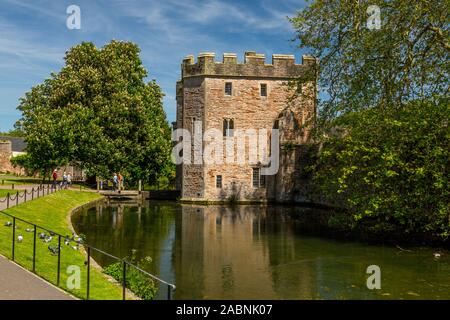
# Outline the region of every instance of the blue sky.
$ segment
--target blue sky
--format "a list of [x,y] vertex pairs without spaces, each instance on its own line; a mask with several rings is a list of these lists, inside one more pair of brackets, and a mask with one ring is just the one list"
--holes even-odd
[[[300,0],[269,1],[169,0],[164,1],[142,0],[104,0],[100,1],[62,0],[39,1],[35,0],[0,0],[0,131],[10,130],[20,114],[16,109],[19,100],[32,86],[41,82],[53,72],[58,72],[62,66],[64,54],[66,50],[82,41],[93,41],[97,47],[101,47],[112,39],[132,41],[138,44],[141,49],[141,58],[149,73],[149,79],[156,79],[166,95],[163,103],[169,121],[175,121],[175,84],[180,75],[180,63],[186,55],[204,52],[216,52],[216,59],[220,60],[223,52],[233,52],[238,54],[238,59],[242,60],[245,51],[255,51],[265,54],[268,62],[272,53],[296,54],[297,63],[301,62],[302,53],[290,40],[295,36],[287,17],[291,17],[305,6],[305,2]],[[81,8],[81,30],[69,30],[66,26],[67,13],[66,8],[73,3]]]

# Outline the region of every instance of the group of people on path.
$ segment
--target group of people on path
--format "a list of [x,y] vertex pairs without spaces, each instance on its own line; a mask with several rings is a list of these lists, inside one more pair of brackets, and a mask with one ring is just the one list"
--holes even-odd
[[123,189],[124,191],[124,179],[123,175],[119,172],[120,173],[113,173],[112,179],[110,180],[109,179],[105,181],[103,180],[101,179],[98,180],[98,188],[102,191],[104,187],[104,183],[106,182],[106,187],[110,188],[109,187],[109,181],[113,181],[112,182],[112,189],[115,193],[117,191],[120,193]]
[[[114,173],[113,176],[112,180],[113,184],[113,190],[114,192],[118,191],[120,193],[123,189],[124,191],[124,178],[120,172],[118,173]],[[68,173],[68,175],[65,171],[62,176],[62,180],[60,183],[61,188],[67,189],[72,183],[72,177],[70,173]],[[53,181],[52,188],[56,189],[56,188],[58,184],[58,170],[54,169],[52,176]],[[103,186],[103,181],[101,181],[100,183],[100,187],[102,190]]]
[[[65,189],[67,189],[72,183],[72,177],[70,173],[66,174],[68,173],[64,172],[62,177],[62,181],[60,182],[60,186]],[[53,170],[52,177],[53,181],[52,188],[56,189],[56,188],[58,184],[58,170],[56,169]]]
[[114,192],[117,191],[120,193],[123,189],[124,191],[124,179],[121,173],[114,173],[113,176],[113,190]]

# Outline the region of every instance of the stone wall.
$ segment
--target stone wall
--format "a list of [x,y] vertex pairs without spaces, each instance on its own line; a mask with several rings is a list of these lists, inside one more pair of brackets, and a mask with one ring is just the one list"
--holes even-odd
[[289,148],[283,147],[280,153],[280,169],[278,173],[275,177],[275,183],[277,191],[275,201],[280,202],[305,202],[322,203],[322,200],[317,197],[313,191],[310,176],[306,170],[306,166],[311,165],[311,155],[315,146],[306,144],[301,144],[297,145],[291,145]]
[[12,154],[13,156],[12,150],[11,141],[6,141],[2,140],[1,142],[0,140],[0,172],[3,173],[10,173],[22,175],[25,174],[24,169],[19,167],[14,167],[11,162]]
[[76,166],[67,165],[59,168],[57,170],[58,177],[60,178],[64,175],[64,171],[66,174],[70,174],[72,178],[72,180],[85,180],[86,177],[84,171]]
[[199,54],[196,64],[194,61],[194,56],[188,56],[183,60],[182,69],[182,79],[194,76],[236,76],[249,78],[253,77],[272,78],[291,79],[307,72],[311,66],[315,64],[315,58],[308,56],[303,56],[302,64],[296,64],[294,55],[284,55],[276,54],[272,55],[272,64],[265,64],[265,55],[252,52],[245,52],[245,60],[243,64],[238,64],[236,54],[227,53],[223,55],[223,62],[219,62],[215,61],[215,53],[203,53]]
[[[316,84],[314,79],[302,86],[302,93],[308,93],[299,97],[293,87],[289,86],[289,81],[310,71],[315,62],[315,58],[303,56],[303,64],[296,64],[294,55],[272,55],[272,64],[266,64],[264,55],[246,51],[244,64],[239,64],[235,54],[224,54],[222,62],[216,62],[214,53],[199,54],[196,64],[193,56],[186,57],[182,65],[182,78],[177,84],[177,118],[176,127],[186,129],[192,133],[194,121],[201,121],[202,133],[212,128],[222,132],[224,119],[233,119],[235,133],[240,129],[266,129],[268,133],[276,126],[282,126],[280,143],[302,144],[309,140],[309,122],[315,115]],[[181,189],[181,195],[183,200],[203,200],[209,201],[233,199],[258,201],[277,200],[284,201],[293,196],[280,197],[278,193],[292,194],[293,181],[295,173],[295,155],[288,156],[284,153],[281,157],[280,173],[275,176],[266,176],[266,186],[254,188],[252,176],[254,167],[262,167],[258,164],[226,164],[226,156],[222,154],[223,164],[181,165],[177,167],[177,184]],[[240,138],[239,133],[229,137],[224,137],[224,144],[236,142]],[[226,95],[224,89],[227,82],[232,83],[232,95]],[[222,175],[222,188],[216,188],[216,175]],[[267,96],[260,96],[261,84],[267,85]],[[204,151],[210,144],[206,142],[200,146]],[[248,160],[248,143],[246,149],[246,157]]]
[[[235,131],[241,129],[253,129],[257,130],[266,129],[268,134],[273,127],[274,121],[282,110],[286,107],[288,94],[287,81],[283,80],[263,78],[252,79],[232,78],[206,78],[206,87],[205,130],[213,128],[223,131],[223,119],[233,119]],[[257,166],[249,163],[248,141],[246,147],[246,164],[237,164],[225,165],[217,164],[204,166],[205,172],[205,198],[212,199],[232,197],[244,200],[265,200],[273,197],[266,188],[254,188],[252,184],[252,169]],[[224,96],[224,87],[226,82],[232,82],[232,96]],[[223,188],[216,188],[215,179],[219,173],[223,178]],[[267,84],[267,97],[261,97],[260,92],[260,84]],[[231,137],[226,138],[236,146],[237,139],[241,138],[238,133]],[[224,154],[223,163],[227,162]],[[234,153],[237,158],[237,150]]]
[[[186,79],[183,83],[183,101],[181,126],[190,132],[193,138],[194,132],[193,128],[195,121],[203,121],[204,117],[205,82],[203,78],[192,78],[190,79]],[[204,176],[203,166],[198,164],[194,164],[194,152],[191,152],[191,160],[193,164],[187,164],[182,166],[182,179],[181,183],[183,192],[181,197],[188,198],[203,198],[204,190],[204,184],[203,182]],[[194,139],[192,139],[191,149],[194,150]],[[196,147],[201,148],[201,144]]]

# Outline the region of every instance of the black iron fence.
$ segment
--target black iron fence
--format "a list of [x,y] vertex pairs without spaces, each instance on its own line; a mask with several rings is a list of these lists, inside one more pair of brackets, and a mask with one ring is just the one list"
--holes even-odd
[[[48,184],[49,185],[40,185],[36,187],[32,187],[31,190],[26,189],[14,191],[13,193],[9,192],[7,194],[4,198],[0,198],[0,203],[6,203],[6,208],[9,209],[13,205],[17,205],[21,203],[24,203],[30,200],[54,193],[55,192],[63,189],[64,187],[63,185],[59,184],[52,185]],[[13,184],[12,186],[12,190],[15,190]],[[20,202],[20,199],[24,201]]]
[[[87,258],[85,264],[87,268],[86,277],[86,291],[85,296],[88,301],[90,297],[91,281],[92,254],[95,252],[98,254],[104,255],[113,260],[121,264],[121,273],[122,299],[126,301],[127,293],[127,273],[132,268],[146,277],[160,284],[160,287],[165,287],[167,290],[166,294],[162,294],[170,301],[176,288],[175,285],[163,280],[156,276],[144,270],[123,258],[120,258],[88,244],[82,239],[74,234],[70,237],[67,235],[63,235],[31,222],[5,212],[0,210],[0,214],[7,217],[13,221],[5,223],[5,226],[12,226],[11,249],[11,257],[12,261],[16,261],[16,241],[23,241],[16,238],[16,232],[17,222],[19,221],[33,227],[25,230],[33,234],[32,265],[31,271],[39,275],[36,271],[36,247],[38,234],[38,230],[45,232],[45,236],[56,238],[58,243],[56,247],[49,247],[57,257],[56,274],[56,285],[60,288],[61,272],[61,258],[62,240],[66,244],[73,243],[84,248]],[[62,189],[62,186],[55,186],[48,185],[46,186],[39,186],[30,190],[19,191],[12,195],[8,194],[4,199],[0,199],[0,202],[6,202],[8,209],[12,203],[19,204],[18,198],[24,198],[24,202],[46,195],[50,194]],[[39,237],[44,234],[42,232]]]

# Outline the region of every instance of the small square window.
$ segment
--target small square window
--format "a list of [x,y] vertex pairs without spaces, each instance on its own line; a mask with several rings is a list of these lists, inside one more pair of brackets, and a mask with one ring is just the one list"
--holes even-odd
[[260,169],[258,168],[253,168],[253,170],[252,183],[254,188],[258,188],[259,187],[260,177]]
[[232,119],[224,119],[223,122],[223,136],[226,137],[231,137],[233,136],[234,124],[234,120]]
[[260,87],[260,95],[263,97],[267,97],[267,84],[261,84]]
[[261,174],[260,175],[260,187],[265,187],[266,185],[266,176]]
[[232,94],[232,83],[230,82],[226,82],[225,85],[225,95],[231,96]]
[[222,175],[217,175],[216,178],[216,187],[218,188],[222,188]]
[[266,179],[265,175],[261,175],[261,171],[260,168],[253,168],[252,184],[254,188],[261,188],[265,187],[266,183]]

